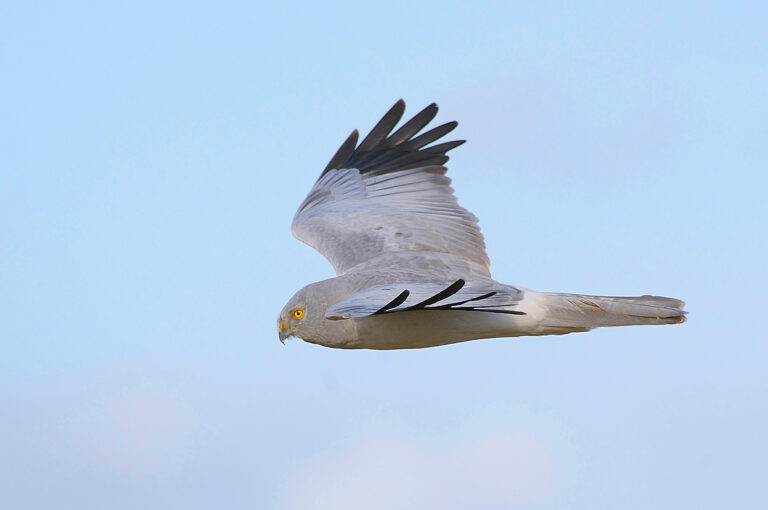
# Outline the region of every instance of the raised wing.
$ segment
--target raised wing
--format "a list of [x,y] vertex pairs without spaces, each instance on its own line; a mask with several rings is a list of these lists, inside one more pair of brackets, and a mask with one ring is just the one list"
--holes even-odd
[[356,129],[335,154],[296,213],[292,226],[294,236],[316,249],[330,261],[338,274],[343,274],[359,264],[388,253],[412,251],[445,253],[466,260],[475,274],[489,276],[489,261],[476,217],[458,204],[444,166],[449,159],[446,153],[464,142],[455,141],[424,147],[452,131],[458,123],[450,122],[416,136],[436,115],[438,109],[434,102],[391,134],[404,112],[405,104],[400,99],[358,146]]
[[482,288],[466,286],[465,280],[459,279],[447,287],[423,283],[417,283],[375,286],[360,292],[330,307],[326,312],[325,318],[333,320],[348,319],[357,319],[379,314],[423,310],[443,310],[468,311],[524,315],[525,313],[515,309],[522,296],[522,292],[514,288],[502,288],[498,286]]

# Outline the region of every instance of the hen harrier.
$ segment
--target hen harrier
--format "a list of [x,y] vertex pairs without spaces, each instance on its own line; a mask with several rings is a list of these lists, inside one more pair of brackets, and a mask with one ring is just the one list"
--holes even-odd
[[483,338],[559,334],[586,331],[595,327],[678,323],[685,322],[684,302],[676,299],[646,295],[638,297],[614,297],[538,292],[494,281],[489,273],[490,264],[476,217],[458,204],[446,172],[447,152],[462,144],[463,140],[430,145],[457,127],[454,121],[418,134],[437,115],[437,104],[431,104],[392,133],[406,109],[402,99],[391,108],[358,146],[358,131],[354,130],[333,156],[295,215],[291,228],[294,236],[319,251],[331,262],[338,276],[308,285],[292,296],[279,315],[279,339],[295,336],[312,343],[335,348],[400,349],[429,347]]

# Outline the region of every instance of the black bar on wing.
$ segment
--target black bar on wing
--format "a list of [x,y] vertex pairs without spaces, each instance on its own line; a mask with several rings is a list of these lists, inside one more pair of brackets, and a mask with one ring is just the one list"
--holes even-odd
[[458,280],[445,289],[425,300],[409,307],[405,310],[416,310],[421,309],[445,299],[458,292],[466,283],[464,279],[458,279]]
[[493,291],[486,294],[471,298],[461,301],[444,305],[437,306],[432,309],[450,309],[453,307],[459,306],[468,303],[468,302],[482,300],[491,297],[498,292]]
[[386,312],[389,310],[398,306],[404,302],[410,294],[409,290],[406,289],[395,298],[391,301],[375,312],[371,315],[381,314]]
[[477,307],[454,307],[449,310],[466,311],[482,312],[493,313],[497,313],[519,315],[526,315],[526,312],[516,311],[512,310],[490,309],[485,309]]

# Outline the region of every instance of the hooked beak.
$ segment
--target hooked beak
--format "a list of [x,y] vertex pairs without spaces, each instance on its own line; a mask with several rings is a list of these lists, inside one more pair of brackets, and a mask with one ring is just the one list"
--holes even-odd
[[284,344],[285,343],[285,339],[290,335],[287,331],[287,329],[283,320],[280,320],[278,329],[279,333],[279,338],[280,342]]

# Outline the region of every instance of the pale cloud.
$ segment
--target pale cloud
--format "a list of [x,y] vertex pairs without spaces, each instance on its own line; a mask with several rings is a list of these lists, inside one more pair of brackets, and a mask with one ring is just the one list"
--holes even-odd
[[536,503],[552,490],[552,462],[544,446],[529,433],[514,431],[485,436],[475,441],[443,449],[426,448],[409,442],[378,438],[358,444],[336,455],[314,461],[294,475],[287,487],[286,504],[287,509],[317,510],[347,508],[364,508],[368,510],[418,508],[422,509],[507,508]]

